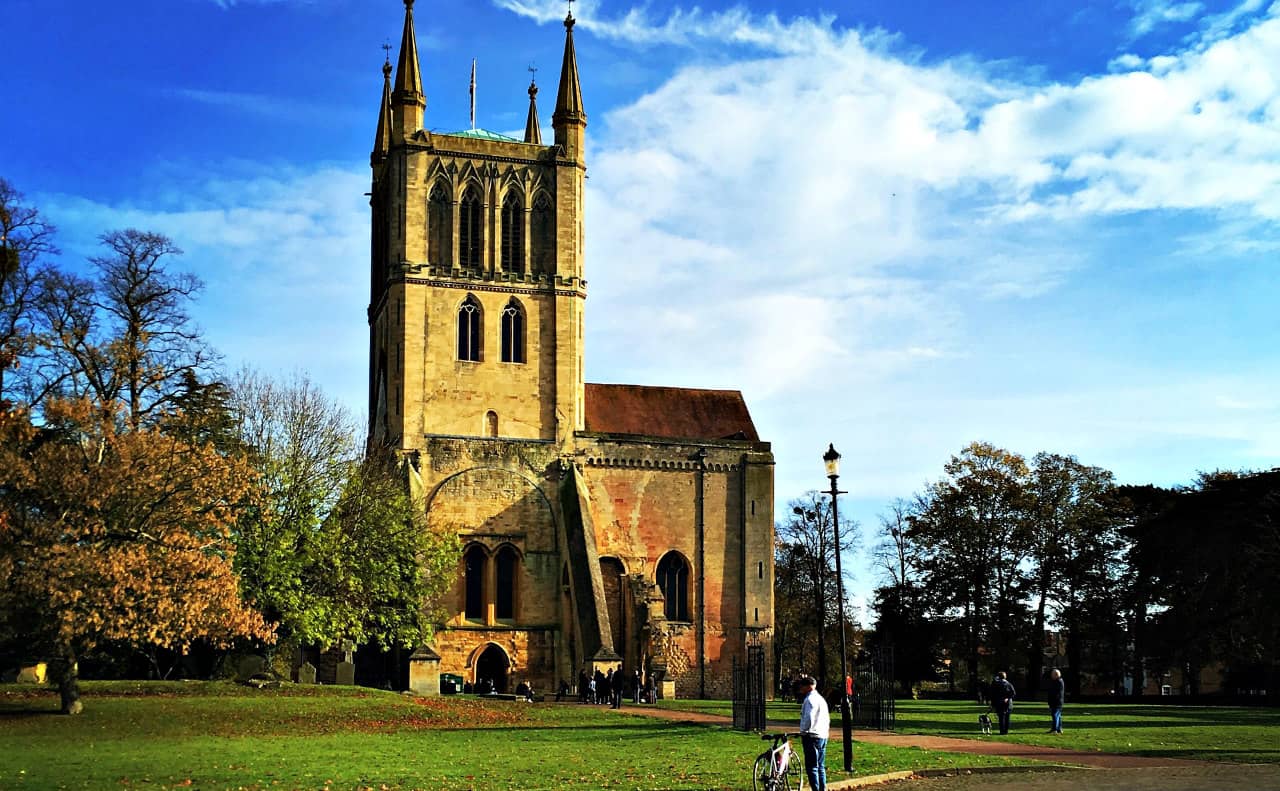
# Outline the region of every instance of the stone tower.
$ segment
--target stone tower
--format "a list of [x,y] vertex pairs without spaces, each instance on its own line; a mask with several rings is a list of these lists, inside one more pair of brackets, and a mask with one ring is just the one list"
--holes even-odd
[[417,51],[411,0],[407,1],[400,54],[392,84],[389,63],[384,68],[384,90],[373,154],[369,402],[373,439],[409,451],[420,450],[425,435],[548,440],[564,446],[583,425],[583,306],[586,295],[583,262],[584,114],[570,16],[567,20],[563,70],[554,118],[555,146],[542,145],[536,126],[521,141],[478,129],[443,135],[423,129],[425,99]]
[[[403,454],[410,486],[422,496],[428,529],[452,531],[462,542],[456,578],[432,646],[422,648],[412,661],[502,689],[523,678],[546,690],[585,671],[619,668],[679,695],[726,695],[733,660],[771,637],[773,612],[773,461],[768,443],[760,441],[740,392],[584,383],[584,259],[585,112],[571,14],[567,18],[551,145],[543,145],[536,104],[537,86],[533,84],[523,140],[476,128],[445,134],[424,129],[427,105],[415,36],[412,0],[407,0],[397,66],[385,63],[372,163],[369,372],[370,441]],[[412,669],[410,685],[430,695],[439,685]]]

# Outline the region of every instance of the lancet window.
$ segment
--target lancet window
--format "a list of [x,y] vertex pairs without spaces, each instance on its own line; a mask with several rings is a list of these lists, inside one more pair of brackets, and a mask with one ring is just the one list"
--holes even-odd
[[447,189],[441,184],[437,183],[430,192],[428,203],[428,262],[434,265],[452,269],[451,247],[452,239],[452,209]]
[[531,242],[533,262],[533,270],[535,274],[553,274],[555,266],[555,226],[554,215],[550,198],[543,192],[535,200],[531,215]]
[[501,318],[501,358],[502,362],[522,363],[526,362],[525,328],[526,324],[524,308],[513,298],[504,309]]
[[672,551],[663,556],[657,566],[657,583],[664,596],[665,617],[671,621],[689,621],[689,565],[679,553]]
[[484,586],[485,570],[488,558],[484,549],[478,545],[472,545],[464,555],[464,579],[465,592],[464,615],[467,620],[480,621],[485,621]]
[[474,295],[469,295],[459,308],[457,320],[457,356],[459,360],[477,362],[482,361],[482,310],[479,302]]
[[501,248],[502,268],[509,272],[524,272],[525,245],[524,212],[519,198],[514,193],[509,193],[504,201],[502,211],[502,243]]
[[496,595],[495,608],[495,618],[499,620],[513,620],[515,616],[517,585],[518,554],[511,546],[503,546],[496,555],[495,591]]
[[459,206],[460,225],[459,230],[460,255],[459,260],[460,266],[465,269],[479,270],[483,263],[483,202],[478,189],[473,186],[465,194]]

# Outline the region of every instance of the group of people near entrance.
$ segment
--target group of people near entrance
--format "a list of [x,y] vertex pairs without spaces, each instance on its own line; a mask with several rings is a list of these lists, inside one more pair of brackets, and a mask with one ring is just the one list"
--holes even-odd
[[[579,703],[609,705],[616,709],[620,707],[623,699],[629,691],[633,702],[637,704],[654,702],[655,691],[653,679],[649,677],[643,677],[639,669],[629,676],[620,669],[616,670],[611,669],[606,673],[597,669],[593,674],[589,674],[584,670],[580,671],[577,688]],[[570,693],[568,682],[562,680],[555,700],[560,701]]]
[[[988,689],[988,698],[991,709],[998,717],[999,733],[1003,735],[1008,734],[1010,727],[1010,721],[1016,690],[1008,680],[1006,672],[1000,671],[994,677]],[[1047,699],[1050,716],[1050,724],[1049,733],[1062,734],[1062,712],[1065,696],[1065,684],[1060,670],[1055,668],[1051,670],[1048,684]]]
[[[830,712],[827,702],[817,690],[815,678],[805,675],[797,679],[796,686],[801,705],[800,730],[807,779],[811,791],[826,791],[825,753],[830,731]],[[999,733],[1008,734],[1011,714],[1016,691],[1004,672],[997,673],[988,689],[991,708],[999,716]],[[1065,686],[1060,669],[1051,670],[1047,697],[1051,721],[1050,733],[1062,734],[1062,711],[1065,695]]]

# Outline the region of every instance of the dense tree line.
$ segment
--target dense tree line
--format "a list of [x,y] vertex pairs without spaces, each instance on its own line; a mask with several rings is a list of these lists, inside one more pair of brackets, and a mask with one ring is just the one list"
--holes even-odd
[[0,580],[0,666],[48,660],[69,714],[79,710],[76,667],[93,650],[141,652],[158,667],[158,654],[241,647],[266,651],[279,641],[330,646],[342,641],[413,647],[426,638],[433,618],[432,605],[452,578],[442,572],[456,561],[456,538],[429,533],[393,454],[363,445],[363,433],[343,409],[301,376],[282,382],[250,372],[226,378],[189,312],[202,283],[173,265],[181,251],[164,235],[129,228],[101,235],[102,253],[78,271],[58,266],[53,227],[7,182],[0,178]]
[[972,443],[946,463],[943,476],[884,516],[876,553],[885,577],[875,596],[876,625],[870,642],[896,645],[898,681],[904,686],[923,680],[947,680],[953,688],[976,693],[995,670],[1011,670],[1029,695],[1041,685],[1050,632],[1058,638],[1053,652],[1064,665],[1069,689],[1078,694],[1082,687],[1139,693],[1175,668],[1195,695],[1199,671],[1212,665],[1225,671],[1224,690],[1280,692],[1280,622],[1273,606],[1280,577],[1280,472],[1205,475],[1190,487],[1117,486],[1111,473],[1063,455],[1040,453],[1030,459],[986,443]]

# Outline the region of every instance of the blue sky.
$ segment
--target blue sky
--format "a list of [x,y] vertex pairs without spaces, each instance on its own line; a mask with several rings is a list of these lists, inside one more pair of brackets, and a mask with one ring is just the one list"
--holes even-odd
[[[965,443],[981,438],[1024,453],[1053,450],[1114,470],[1122,482],[1188,483],[1199,470],[1280,465],[1280,299],[1280,6],[1263,0],[1054,2],[700,2],[582,0],[574,7],[589,139],[587,379],[594,381],[741,389],[777,455],[778,503],[824,483],[819,458],[829,441],[844,453],[848,507],[870,533],[887,502],[918,490]],[[383,42],[398,43],[403,5],[395,0],[138,0],[125,4],[5,0],[7,64],[0,170],[58,225],[66,264],[79,265],[101,231],[132,225],[171,234],[207,285],[197,315],[230,366],[305,371],[359,412],[364,410],[368,152],[374,139]],[[523,128],[529,65],[539,66],[542,120],[549,122],[563,38],[564,3],[533,0],[421,1],[417,14],[430,129],[466,128],[470,59],[479,60],[479,125],[500,132]]]

